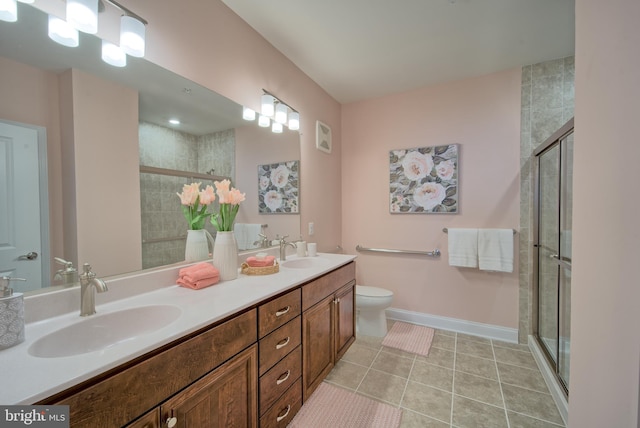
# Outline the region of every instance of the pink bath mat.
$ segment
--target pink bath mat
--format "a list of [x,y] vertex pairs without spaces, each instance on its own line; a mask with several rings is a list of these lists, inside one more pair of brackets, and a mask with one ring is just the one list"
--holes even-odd
[[382,346],[390,347],[417,354],[424,356],[428,356],[429,351],[435,332],[432,328],[400,322],[395,322],[385,337],[382,342]]
[[304,404],[299,412],[287,427],[296,428],[395,428],[399,427],[403,411],[390,405],[376,401],[338,387],[322,382]]

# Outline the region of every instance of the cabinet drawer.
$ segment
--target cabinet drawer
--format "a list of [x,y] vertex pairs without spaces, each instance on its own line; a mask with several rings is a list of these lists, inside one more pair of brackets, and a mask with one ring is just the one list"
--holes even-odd
[[286,427],[291,421],[300,409],[302,405],[302,387],[301,380],[297,380],[281,397],[260,419],[260,424],[261,428]]
[[262,338],[274,330],[283,325],[297,316],[301,314],[301,291],[299,288],[282,296],[262,305],[258,309],[258,325],[259,337]]
[[269,370],[273,365],[298,346],[301,342],[301,320],[299,316],[292,320],[275,331],[271,333],[259,341],[259,375],[261,376]]
[[300,345],[298,347],[262,376],[259,383],[260,399],[260,415],[264,414],[273,404],[301,375],[301,367],[302,349]]
[[329,273],[306,284],[302,288],[302,309],[305,311],[313,306],[351,281],[355,279],[355,263],[351,262]]

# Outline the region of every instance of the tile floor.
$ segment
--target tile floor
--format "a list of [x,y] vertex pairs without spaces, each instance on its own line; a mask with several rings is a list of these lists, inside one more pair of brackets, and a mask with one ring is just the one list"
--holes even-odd
[[346,388],[359,394],[402,408],[403,412],[401,428],[419,427],[424,428],[552,428],[565,427],[563,422],[536,364],[527,346],[509,343],[437,329],[429,355],[425,357],[381,346],[382,339],[363,336],[359,337],[325,380],[329,383]]

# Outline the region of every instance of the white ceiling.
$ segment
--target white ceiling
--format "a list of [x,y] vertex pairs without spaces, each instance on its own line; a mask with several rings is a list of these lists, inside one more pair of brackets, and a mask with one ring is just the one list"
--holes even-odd
[[574,51],[574,0],[264,0],[260,1],[221,0],[339,102],[346,103],[373,98],[437,83],[470,77],[572,55]]

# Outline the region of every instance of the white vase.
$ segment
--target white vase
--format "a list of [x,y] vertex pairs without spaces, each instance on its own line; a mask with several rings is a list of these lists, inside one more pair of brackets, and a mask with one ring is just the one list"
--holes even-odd
[[203,229],[201,230],[188,230],[188,231],[185,249],[185,262],[191,262],[205,260],[209,258],[209,242],[211,242],[213,249],[213,239],[207,230]]
[[213,253],[213,265],[220,271],[220,279],[223,281],[236,279],[238,275],[238,252],[236,239],[233,231],[217,231]]

